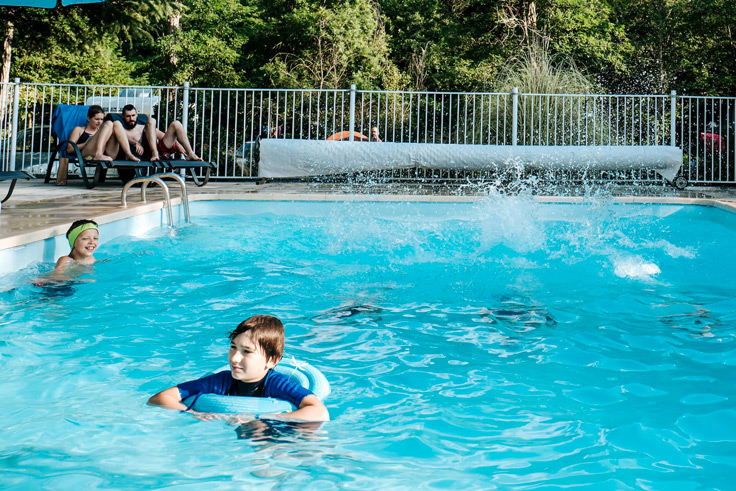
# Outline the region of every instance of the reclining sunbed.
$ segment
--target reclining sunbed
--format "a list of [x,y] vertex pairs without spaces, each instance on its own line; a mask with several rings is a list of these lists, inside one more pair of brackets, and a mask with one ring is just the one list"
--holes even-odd
[[[72,163],[79,166],[80,174],[85,186],[90,189],[95,187],[99,182],[104,182],[109,169],[116,169],[119,175],[124,182],[134,177],[170,171],[177,169],[189,170],[196,185],[201,187],[208,182],[211,170],[214,166],[211,162],[181,160],[139,161],[122,160],[102,161],[83,157],[76,143],[68,139],[74,127],[86,125],[89,106],[59,104],[55,110],[52,122],[52,133],[58,141],[55,151],[51,154],[46,172],[45,183],[49,183],[54,162],[61,162],[59,173],[65,172],[61,159],[66,159],[63,163]],[[89,178],[86,171],[87,167],[95,167],[94,177]],[[195,173],[195,169],[205,169],[205,174],[202,179]],[[145,124],[147,116],[139,113],[138,118],[140,123]],[[110,118],[122,121],[120,114],[109,114]],[[70,156],[66,148],[70,143],[74,151]]]
[[0,202],[1,203],[5,203],[11,196],[14,190],[16,183],[17,179],[24,179],[28,180],[33,178],[30,174],[24,171],[0,171],[0,181],[4,181],[9,180],[11,181],[9,189],[5,197]]

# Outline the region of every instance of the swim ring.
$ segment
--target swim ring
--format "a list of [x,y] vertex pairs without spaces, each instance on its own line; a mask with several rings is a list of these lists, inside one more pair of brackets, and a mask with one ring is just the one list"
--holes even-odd
[[[255,414],[292,412],[297,409],[290,402],[272,398],[232,396],[213,394],[192,395],[181,402],[191,409],[198,412]],[[273,370],[289,378],[315,394],[320,400],[324,401],[330,393],[330,384],[320,371],[311,365],[296,361],[293,357],[291,361],[281,361]],[[230,369],[229,364],[214,372],[215,373]]]

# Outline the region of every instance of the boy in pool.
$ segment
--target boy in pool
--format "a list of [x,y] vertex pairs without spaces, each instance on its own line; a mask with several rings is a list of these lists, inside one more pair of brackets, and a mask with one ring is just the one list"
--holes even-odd
[[[98,224],[91,220],[79,220],[72,223],[66,234],[71,250],[68,255],[60,257],[56,263],[54,271],[49,274],[44,278],[40,278],[33,281],[34,285],[40,287],[64,287],[63,296],[71,295],[75,291],[65,287],[72,278],[65,275],[66,269],[73,264],[94,264],[96,260],[93,255],[98,246],[99,237]],[[58,296],[63,290],[56,290],[54,296]]]
[[292,421],[329,421],[329,414],[323,403],[310,391],[281,374],[271,370],[282,358],[285,341],[284,326],[280,320],[270,315],[255,315],[242,322],[229,334],[230,348],[228,357],[231,370],[221,372],[171,387],[154,395],[148,400],[148,404],[174,409],[191,412],[202,419],[208,419],[206,415],[194,413],[180,401],[192,395],[211,393],[222,395],[260,397],[270,397],[288,401],[298,408],[294,412],[280,414],[260,415],[261,419],[274,419]]
[[71,248],[69,255],[60,257],[57,262],[55,267],[54,274],[61,274],[71,263],[88,264],[94,264],[96,261],[93,255],[98,246],[99,236],[98,224],[91,220],[78,220],[73,223],[66,234],[68,240]]

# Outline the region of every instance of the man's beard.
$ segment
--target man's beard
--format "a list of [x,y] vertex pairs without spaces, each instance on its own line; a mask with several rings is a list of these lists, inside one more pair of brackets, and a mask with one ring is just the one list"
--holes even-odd
[[130,130],[134,128],[137,124],[137,120],[134,120],[130,121],[125,121],[125,125],[126,129]]

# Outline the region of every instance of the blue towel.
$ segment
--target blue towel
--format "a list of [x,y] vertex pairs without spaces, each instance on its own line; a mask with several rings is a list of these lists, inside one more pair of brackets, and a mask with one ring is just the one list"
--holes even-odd
[[[52,131],[57,137],[59,142],[68,140],[73,129],[77,126],[86,126],[87,122],[87,112],[91,106],[77,105],[59,104],[54,112],[52,123]],[[60,151],[60,157],[70,158],[70,156],[66,153],[66,144]]]

